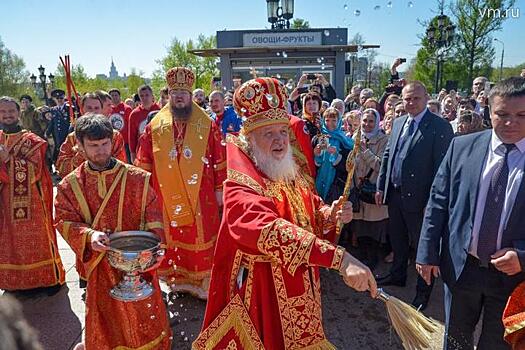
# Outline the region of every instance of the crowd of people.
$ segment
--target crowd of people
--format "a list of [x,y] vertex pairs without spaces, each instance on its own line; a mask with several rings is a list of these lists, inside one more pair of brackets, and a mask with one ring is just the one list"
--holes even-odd
[[[525,349],[524,315],[525,237],[522,230],[525,208],[525,77],[515,77],[493,84],[484,77],[475,78],[469,96],[442,89],[433,100],[421,82],[400,80],[397,70],[402,61],[397,58],[392,65],[390,83],[382,92],[354,85],[347,96],[340,99],[323,74],[303,74],[290,92],[278,78],[254,78],[230,91],[193,89],[195,74],[185,67],[174,67],[166,73],[166,83],[157,100],[150,85],[140,86],[135,97],[123,100],[119,90],[89,92],[70,102],[60,89],[52,91],[53,106],[34,107],[30,96],[0,97],[0,289],[10,294],[44,293],[54,296],[66,281],[57,243],[57,231],[75,252],[80,287],[86,288],[86,335],[76,349],[170,349],[172,337],[159,281],[168,285],[174,293],[187,293],[208,302],[201,333],[193,345],[197,348],[333,349],[322,328],[319,268],[338,270],[347,286],[377,296],[377,286],[406,286],[408,270],[417,267],[418,279],[412,305],[422,312],[428,306],[435,278],[441,275],[445,283],[446,349],[473,349],[475,325],[484,318],[478,349]],[[156,289],[152,296],[133,302],[122,302],[107,294],[122,274],[104,259],[114,233],[131,230],[150,231],[158,235],[167,249],[164,258],[141,275]],[[373,275],[380,261],[391,265],[387,276]],[[352,184],[349,197],[343,196],[346,183]]]

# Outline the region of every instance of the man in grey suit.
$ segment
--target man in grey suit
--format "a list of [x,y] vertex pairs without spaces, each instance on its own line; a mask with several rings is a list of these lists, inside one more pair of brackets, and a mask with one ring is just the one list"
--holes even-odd
[[[419,82],[413,82],[406,85],[402,91],[403,102],[405,109],[408,114],[397,118],[394,122],[390,139],[385,151],[377,184],[376,203],[388,204],[389,220],[389,232],[394,256],[394,260],[389,275],[378,279],[378,284],[382,286],[394,285],[399,286],[404,286],[406,282],[410,247],[414,252],[417,248],[421,226],[433,179],[445,154],[453,136],[452,128],[447,121],[432,113],[427,108],[428,95],[425,86]],[[427,285],[422,278],[418,277],[416,295],[413,302],[414,306],[423,309],[427,306],[432,287]]]
[[416,259],[418,272],[429,284],[432,276],[442,275],[445,285],[445,301],[446,323],[445,349],[473,349],[473,335],[475,327],[483,312],[483,324],[477,350],[511,349],[503,340],[502,314],[510,293],[525,277],[525,78],[516,77],[500,81],[489,93],[489,104],[493,130],[458,137],[454,139],[435,177],[426,211]]

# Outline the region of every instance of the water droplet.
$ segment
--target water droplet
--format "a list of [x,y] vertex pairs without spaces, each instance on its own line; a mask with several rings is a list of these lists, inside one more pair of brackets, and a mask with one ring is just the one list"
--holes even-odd
[[362,51],[363,50],[363,46],[362,45],[358,45],[357,49],[358,51]]
[[203,136],[201,135],[199,135],[199,139],[202,140],[203,138]]
[[282,53],[282,57],[287,58],[288,56],[288,55],[284,50]]
[[321,58],[317,58],[317,62],[320,63],[322,63],[322,59]]
[[330,37],[330,31],[328,30],[324,30],[324,35],[328,37],[329,35]]
[[323,70],[325,69],[325,65],[323,63],[321,66],[322,71]]
[[192,179],[196,180],[197,178],[198,180],[198,176],[195,172],[192,176]]
[[179,316],[179,312],[174,312],[174,316]]
[[177,205],[175,208],[175,213],[178,214],[180,213],[182,209],[181,205]]
[[286,85],[286,87],[287,89],[292,90],[294,88],[293,84],[289,83]]
[[147,305],[148,308],[151,308],[152,305],[149,303]]
[[173,264],[173,260],[171,258],[168,262],[168,265],[172,265]]
[[273,96],[271,94],[267,94],[265,95],[267,100],[270,101],[274,100],[273,99]]
[[361,12],[359,9],[357,9],[354,11],[354,15],[356,16],[360,16]]
[[348,5],[346,4],[344,4],[343,8],[345,9],[343,10],[348,10]]
[[243,114],[247,112],[246,108],[242,107],[244,108],[241,108],[240,112],[242,113],[240,114]]
[[375,11],[380,10],[381,6],[380,5],[376,5],[375,7],[374,5],[374,10],[377,10]]
[[278,73],[276,76],[277,79],[280,79],[281,77],[280,73],[279,75]]
[[243,117],[241,118],[242,122],[246,122],[247,118],[245,117]]
[[171,227],[177,227],[178,225],[176,221],[171,221],[170,224]]
[[392,8],[393,6],[392,1],[388,1],[387,3],[387,7]]
[[184,318],[184,321],[187,321],[187,318]]
[[255,68],[252,66],[250,66],[249,69],[251,71]]
[[185,332],[186,331],[182,331],[180,332],[181,336],[184,336]]
[[150,318],[151,319],[153,320],[157,317],[155,315],[151,315]]
[[276,55],[279,56],[282,54],[279,52],[277,52]]
[[184,341],[188,341],[188,337],[184,337]]
[[411,1],[408,2],[408,7],[411,8],[414,6],[413,2]]
[[165,336],[166,332],[164,331],[161,332],[162,336]]
[[183,306],[183,304],[180,304],[181,309]]
[[[227,142],[226,144],[226,140],[222,139],[221,142],[221,144],[222,146],[226,146]],[[243,117],[243,119],[242,117],[243,121],[247,118]]]
[[169,339],[170,341],[173,340],[173,336],[170,336]]
[[168,166],[169,169],[172,169],[173,166],[170,164]]
[[201,159],[204,164],[209,164],[209,162],[208,157],[207,159],[204,155]]

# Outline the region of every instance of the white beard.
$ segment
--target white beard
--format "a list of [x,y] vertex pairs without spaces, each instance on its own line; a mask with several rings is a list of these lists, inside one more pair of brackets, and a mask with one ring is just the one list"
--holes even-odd
[[288,150],[283,159],[279,160],[275,160],[273,157],[266,154],[261,150],[253,139],[250,142],[251,148],[256,167],[266,175],[271,180],[276,182],[280,181],[287,182],[292,182],[298,176],[298,168],[293,157],[291,146],[288,144]]

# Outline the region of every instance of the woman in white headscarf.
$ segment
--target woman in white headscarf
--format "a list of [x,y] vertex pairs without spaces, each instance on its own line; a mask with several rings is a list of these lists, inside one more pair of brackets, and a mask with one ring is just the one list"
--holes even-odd
[[[380,115],[377,110],[370,108],[363,111],[361,118],[361,129],[362,133],[361,144],[353,147],[361,147],[361,151],[357,157],[354,178],[354,184],[361,188],[362,195],[362,199],[359,204],[359,212],[354,213],[351,229],[356,233],[359,246],[362,254],[362,261],[372,269],[377,265],[380,243],[385,241],[388,217],[388,209],[386,205],[379,206],[373,203],[372,197],[375,192],[375,187],[381,165],[382,157],[388,141],[388,137],[380,128]],[[369,199],[370,203],[363,200],[371,195]]]

